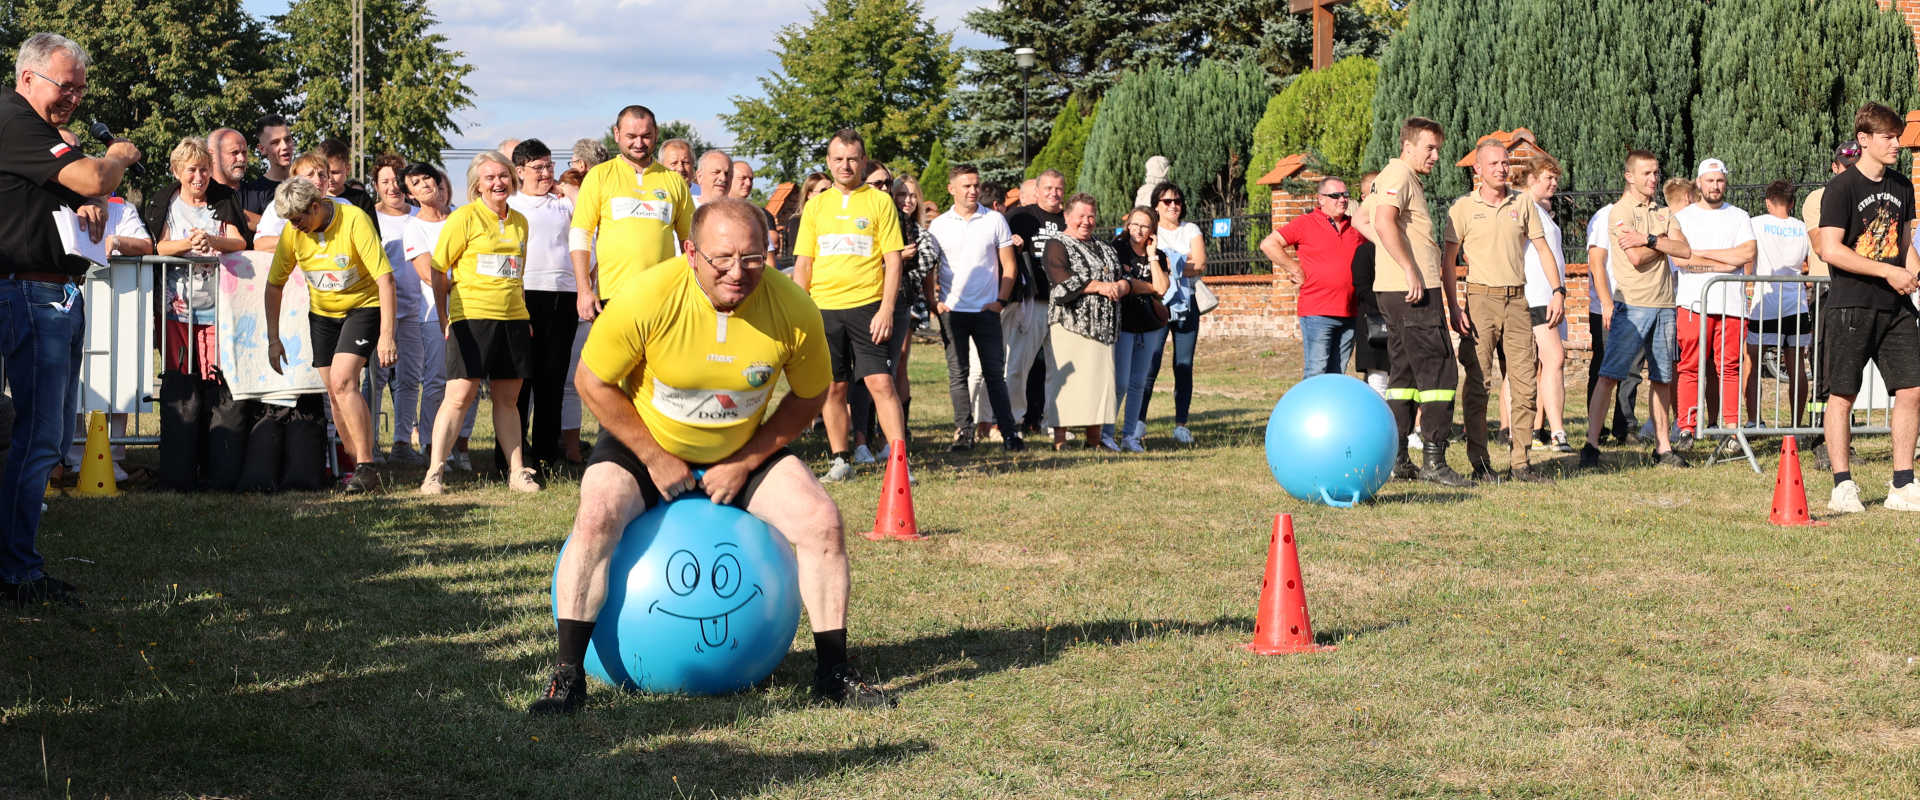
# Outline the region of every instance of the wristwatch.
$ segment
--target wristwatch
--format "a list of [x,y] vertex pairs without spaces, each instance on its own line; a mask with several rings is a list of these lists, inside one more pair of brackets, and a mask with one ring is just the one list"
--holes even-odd
[[1656,248],[1658,236],[1650,234],[1648,234],[1645,247],[1652,248]]
[[1557,294],[1564,296],[1568,294],[1566,289],[1563,287],[1555,287],[1552,291],[1552,293]]
[[1011,298],[1002,297],[998,299],[998,303],[1004,306],[1012,303]]

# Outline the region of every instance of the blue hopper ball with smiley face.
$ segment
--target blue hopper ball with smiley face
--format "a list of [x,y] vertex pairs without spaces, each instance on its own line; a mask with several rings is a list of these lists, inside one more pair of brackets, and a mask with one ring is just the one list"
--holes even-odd
[[739,509],[714,503],[695,492],[651,508],[627,526],[611,557],[607,595],[583,666],[588,673],[614,685],[651,692],[714,695],[744,690],[769,676],[786,656],[796,632],[801,607],[794,551],[786,539],[757,518]]
[[1304,380],[1285,393],[1272,410],[1265,434],[1265,451],[1270,470],[1283,489],[1300,500],[1345,508],[1370,498],[1389,479],[1398,447],[1396,422],[1386,402],[1368,384],[1344,374],[1323,374]]

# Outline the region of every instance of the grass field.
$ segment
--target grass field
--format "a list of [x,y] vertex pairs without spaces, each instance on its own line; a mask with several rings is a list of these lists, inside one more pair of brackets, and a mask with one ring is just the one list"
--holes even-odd
[[[1267,408],[1297,374],[1297,344],[1202,342],[1192,448],[1167,439],[1171,376],[1162,376],[1148,455],[943,453],[947,407],[937,346],[916,353],[917,516],[930,541],[876,544],[854,536],[853,657],[902,697],[899,709],[870,714],[809,706],[810,640],[802,634],[769,691],[712,699],[626,695],[599,687],[587,712],[568,720],[525,716],[552,653],[547,580],[578,495],[569,483],[528,499],[497,485],[457,484],[445,498],[129,494],[113,500],[54,499],[41,536],[52,570],[87,589],[87,609],[33,608],[0,619],[0,797],[1216,798],[1221,797],[1920,797],[1920,687],[1915,519],[1877,508],[1889,472],[1885,439],[1864,441],[1858,473],[1871,510],[1822,528],[1780,529],[1766,524],[1774,456],[1759,477],[1740,464],[1673,472],[1630,465],[1545,485],[1455,490],[1391,484],[1374,504],[1341,512],[1288,499],[1267,474],[1260,443]],[[1333,653],[1263,658],[1246,652],[1273,513],[1294,513],[1315,629]],[[852,532],[871,526],[881,479],[875,469],[833,490]],[[1808,471],[1820,517],[1828,478]]]

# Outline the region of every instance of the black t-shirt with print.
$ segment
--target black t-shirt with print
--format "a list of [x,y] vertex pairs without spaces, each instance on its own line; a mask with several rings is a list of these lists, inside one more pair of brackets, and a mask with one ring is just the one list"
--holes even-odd
[[1059,212],[1048,212],[1035,205],[1027,204],[1011,209],[1006,216],[1010,233],[1020,237],[1024,246],[1015,251],[1020,256],[1021,268],[1011,299],[1018,301],[1035,299],[1046,303],[1051,286],[1042,262],[1046,240],[1058,235],[1065,227],[1063,210]]
[[[1914,193],[1911,181],[1895,169],[1888,168],[1878,181],[1869,180],[1854,166],[1828,180],[1821,207],[1821,227],[1840,228],[1843,232],[1841,243],[1862,256],[1891,265],[1904,267],[1905,261],[1908,223],[1914,219]],[[1892,311],[1907,302],[1884,278],[1856,274],[1835,265],[1831,270],[1831,289],[1827,304],[1830,308],[1864,308]]]
[[56,272],[66,274],[83,274],[86,266],[84,259],[68,259],[53,214],[62,204],[77,209],[86,199],[57,182],[57,176],[65,166],[84,157],[77,147],[65,143],[54,126],[42,118],[17,91],[8,90],[0,100],[0,209],[6,210],[0,214],[0,276],[20,272]]

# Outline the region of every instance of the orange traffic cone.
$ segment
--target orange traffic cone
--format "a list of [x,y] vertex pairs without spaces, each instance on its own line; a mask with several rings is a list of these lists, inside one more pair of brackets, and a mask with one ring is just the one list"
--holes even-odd
[[1330,651],[1337,647],[1317,645],[1311,628],[1290,514],[1278,514],[1275,519],[1265,577],[1262,584],[1254,640],[1243,647],[1261,655]]
[[1771,524],[1782,526],[1823,525],[1828,523],[1812,521],[1809,514],[1795,436],[1787,436],[1783,438],[1782,454],[1778,470],[1770,517]]
[[870,540],[879,541],[887,539],[902,541],[916,541],[926,538],[918,533],[910,485],[905,443],[895,439],[890,444],[888,461],[874,529],[863,535]]

